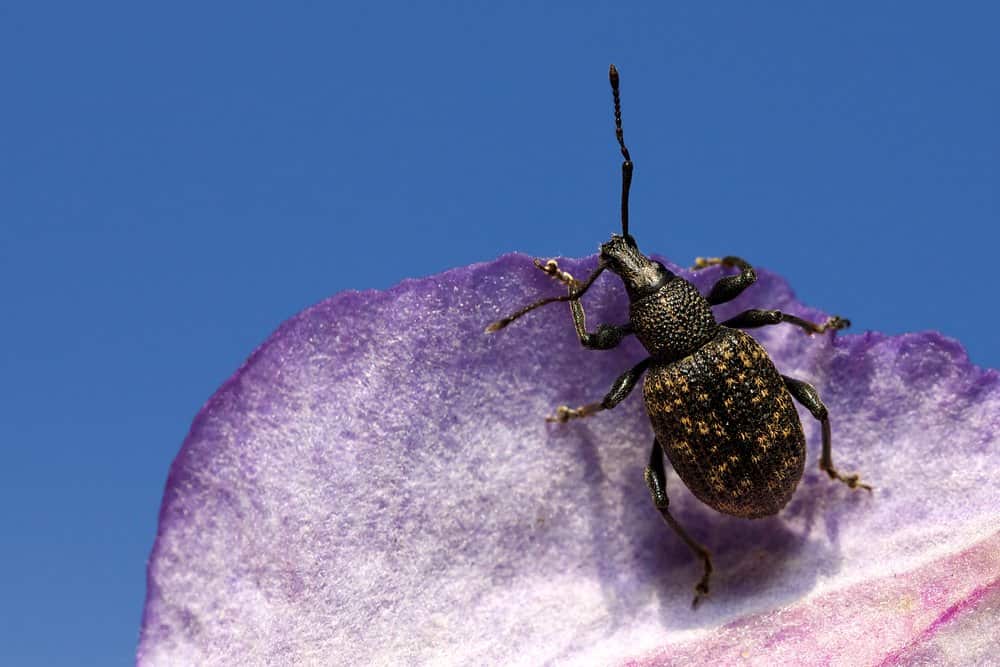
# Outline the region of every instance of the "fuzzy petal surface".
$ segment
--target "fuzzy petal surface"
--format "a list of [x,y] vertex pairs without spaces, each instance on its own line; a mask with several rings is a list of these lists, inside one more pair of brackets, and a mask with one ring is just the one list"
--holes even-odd
[[[689,605],[701,566],[654,510],[642,478],[653,437],[639,390],[614,410],[563,425],[543,421],[557,405],[599,401],[618,375],[645,356],[633,338],[611,352],[587,351],[578,344],[566,303],[546,306],[493,335],[483,334],[485,325],[542,296],[560,294],[563,289],[519,254],[401,284],[385,292],[341,293],[286,321],[203,406],[169,473],[150,570],[137,662],[144,665],[672,664],[990,665],[1000,644],[1000,376],[970,364],[960,344],[932,332],[889,337],[875,333],[808,336],[788,324],[755,330],[781,372],[814,384],[831,412],[834,462],[844,472],[859,471],[875,492],[853,491],[818,471],[820,429],[808,412],[800,409],[809,448],[806,473],[791,503],[777,516],[753,521],[724,516],[699,503],[671,471],[667,489],[675,517],[714,553],[712,596],[695,611]],[[760,280],[735,302],[716,309],[720,320],[748,307],[775,308],[817,321],[826,315],[801,305],[781,278],[759,270]],[[626,322],[627,300],[618,279],[606,274],[584,298],[590,327]],[[561,260],[560,265],[582,279],[597,259]],[[717,266],[693,275],[703,292],[723,274]]]

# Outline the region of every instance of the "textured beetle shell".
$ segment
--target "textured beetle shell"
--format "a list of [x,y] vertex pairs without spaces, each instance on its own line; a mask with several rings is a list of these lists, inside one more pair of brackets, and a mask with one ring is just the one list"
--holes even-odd
[[636,336],[651,355],[667,360],[677,359],[696,350],[713,338],[718,328],[709,304],[692,283],[680,278],[674,278],[654,294],[630,303],[630,319],[635,329]]
[[737,330],[719,326],[715,337],[693,353],[673,362],[655,362],[647,373],[644,385],[646,407],[658,440],[681,479],[700,500],[721,512],[745,518],[757,518],[775,514],[789,501],[803,473],[805,457],[805,440],[799,418],[783,380],[764,349],[751,336]]

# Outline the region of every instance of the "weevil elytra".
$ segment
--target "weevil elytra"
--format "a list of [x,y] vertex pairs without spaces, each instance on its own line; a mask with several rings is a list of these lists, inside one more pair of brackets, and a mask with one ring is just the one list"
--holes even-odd
[[[618,71],[612,64],[609,74],[613,97],[616,138],[622,155],[621,232],[600,246],[599,266],[583,282],[577,281],[554,262],[535,261],[536,266],[568,287],[568,294],[541,299],[488,326],[485,332],[494,333],[539,306],[568,300],[576,332],[583,347],[598,350],[614,349],[627,335],[635,335],[650,355],[618,377],[602,401],[575,408],[560,406],[547,420],[563,422],[613,408],[628,396],[645,373],[643,395],[655,436],[644,478],[654,504],[666,522],[703,563],[703,574],[695,588],[694,606],[708,593],[713,566],[709,551],[691,537],[669,512],[663,454],[693,494],[712,508],[737,517],[758,518],[776,514],[788,503],[803,473],[806,450],[804,433],[792,399],[804,405],[821,424],[822,450],[819,467],[831,477],[853,488],[872,489],[855,474],[843,475],[832,464],[831,431],[827,409],[812,385],[780,374],[762,346],[741,330],[788,322],[809,334],[846,328],[850,321],[834,316],[819,325],[776,310],[749,309],[719,324],[711,308],[734,299],[757,280],[753,267],[740,257],[697,259],[694,269],[715,265],[737,268],[739,273],[719,279],[705,297],[692,284],[641,253],[629,231],[628,202],[634,165],[623,138]],[[601,325],[592,333],[587,331],[581,298],[606,269],[622,279],[629,298],[629,321],[622,325]]]

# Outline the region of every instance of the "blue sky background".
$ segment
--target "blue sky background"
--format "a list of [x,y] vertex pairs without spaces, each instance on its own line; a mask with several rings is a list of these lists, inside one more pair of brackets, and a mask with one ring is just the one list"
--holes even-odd
[[626,137],[636,162],[631,225],[642,247],[686,264],[697,255],[738,254],[785,275],[806,302],[851,317],[858,332],[938,329],[963,341],[976,363],[1000,368],[996,287],[1000,169],[1000,9],[993,3],[823,3],[798,1],[767,3],[350,3],[0,3],[0,299],[4,313],[0,339],[0,664],[128,664],[133,658],[145,592],[145,571],[167,470],[198,408],[283,319],[342,289],[378,288],[519,249],[537,256],[589,254],[618,227],[619,158],[614,142],[606,66],[614,61],[622,72]]

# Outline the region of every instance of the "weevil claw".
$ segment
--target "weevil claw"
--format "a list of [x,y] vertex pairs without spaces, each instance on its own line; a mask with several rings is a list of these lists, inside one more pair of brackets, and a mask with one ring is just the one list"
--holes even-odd
[[556,260],[552,259],[548,260],[543,263],[542,260],[536,258],[532,261],[536,267],[551,277],[565,284],[570,288],[574,288],[579,285],[578,281],[570,274],[560,269]]
[[835,315],[833,315],[827,319],[822,326],[822,330],[840,330],[845,329],[851,326],[851,320]]
[[716,265],[722,264],[722,258],[714,257],[696,257],[692,270],[701,270]]

